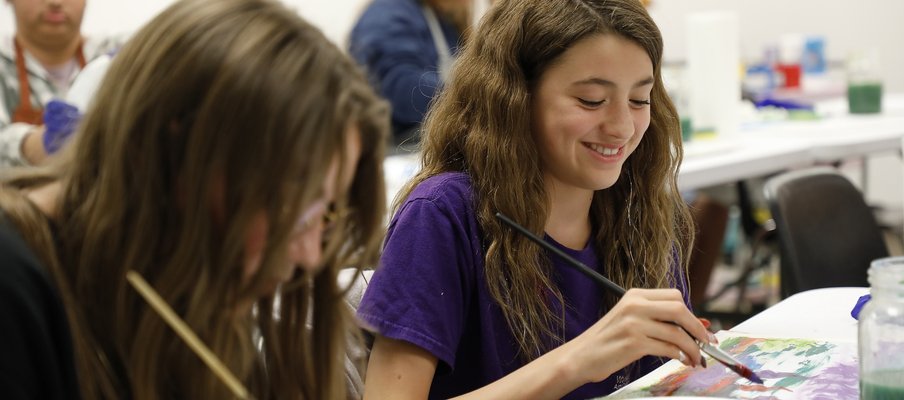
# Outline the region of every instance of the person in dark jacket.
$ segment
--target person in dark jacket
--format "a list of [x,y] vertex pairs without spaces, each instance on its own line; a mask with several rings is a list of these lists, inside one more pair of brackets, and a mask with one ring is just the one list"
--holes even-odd
[[393,132],[396,141],[402,141],[415,136],[432,99],[441,87],[464,36],[471,18],[471,0],[373,0],[356,23],[350,35],[349,51],[353,58],[364,67],[378,92],[391,103]]

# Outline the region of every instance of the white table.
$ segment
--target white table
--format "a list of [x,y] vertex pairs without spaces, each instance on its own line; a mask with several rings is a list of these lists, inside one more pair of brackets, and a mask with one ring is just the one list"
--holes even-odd
[[825,115],[823,119],[811,121],[779,121],[745,124],[735,138],[691,141],[685,144],[685,159],[679,170],[679,186],[681,190],[689,190],[761,176],[791,168],[864,156],[876,152],[901,150],[904,137],[904,94],[894,94],[883,97],[883,113],[871,115],[852,115],[847,113],[846,104],[841,100],[828,101],[817,106],[818,114]]
[[801,338],[852,341],[857,341],[857,321],[851,317],[850,313],[860,296],[870,293],[868,288],[854,287],[834,288],[816,289],[798,293],[785,299],[732,328],[731,332],[747,334],[792,338]]
[[679,170],[678,183],[679,189],[683,191],[718,185],[770,174],[791,168],[807,166],[813,163],[810,142],[790,137],[773,140],[764,140],[759,135],[745,135],[729,140],[721,139],[692,141],[684,145],[685,157]]

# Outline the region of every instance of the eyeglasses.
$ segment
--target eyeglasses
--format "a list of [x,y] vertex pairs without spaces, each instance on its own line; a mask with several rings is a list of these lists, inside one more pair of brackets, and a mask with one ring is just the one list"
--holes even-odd
[[306,232],[314,227],[319,223],[323,224],[324,230],[328,230],[353,213],[352,209],[344,207],[340,207],[334,202],[327,203],[326,200],[320,199],[306,209],[296,223],[293,232],[298,233]]
[[326,227],[329,228],[348,218],[352,214],[354,210],[348,207],[340,207],[335,203],[331,203],[328,207],[326,212],[323,216]]

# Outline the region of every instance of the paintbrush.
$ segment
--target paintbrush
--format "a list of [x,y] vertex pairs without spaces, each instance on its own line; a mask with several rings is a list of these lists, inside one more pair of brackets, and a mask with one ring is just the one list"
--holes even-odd
[[163,319],[188,345],[190,349],[194,351],[223,382],[235,396],[241,399],[255,399],[248,390],[226,366],[200,339],[191,329],[172,309],[154,289],[137,272],[129,270],[126,274],[126,279]]
[[[567,264],[575,268],[599,284],[605,289],[620,297],[624,295],[626,290],[597,272],[539,237],[501,213],[497,212],[496,217],[519,233],[565,260]],[[695,341],[702,351],[741,376],[755,383],[762,384],[764,383],[752,370],[718,347],[707,342],[696,340],[686,329],[674,322],[669,322],[678,326]]]

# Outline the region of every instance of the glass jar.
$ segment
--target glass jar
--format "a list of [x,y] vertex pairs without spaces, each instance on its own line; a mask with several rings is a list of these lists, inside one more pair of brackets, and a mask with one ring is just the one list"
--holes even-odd
[[859,354],[861,399],[870,400],[904,399],[904,257],[890,257],[875,260],[871,264],[868,274],[872,299],[866,305],[859,315]]
[[867,114],[880,113],[882,109],[882,83],[878,50],[874,49],[868,49],[853,53],[849,57],[847,64],[847,79],[848,87],[847,92],[849,112],[853,114]]
[[687,81],[686,73],[683,69],[673,66],[665,66],[662,70],[662,78],[668,94],[677,110],[679,117],[681,133],[683,142],[687,142],[691,140],[693,136],[693,129],[692,120],[690,115],[689,92]]

